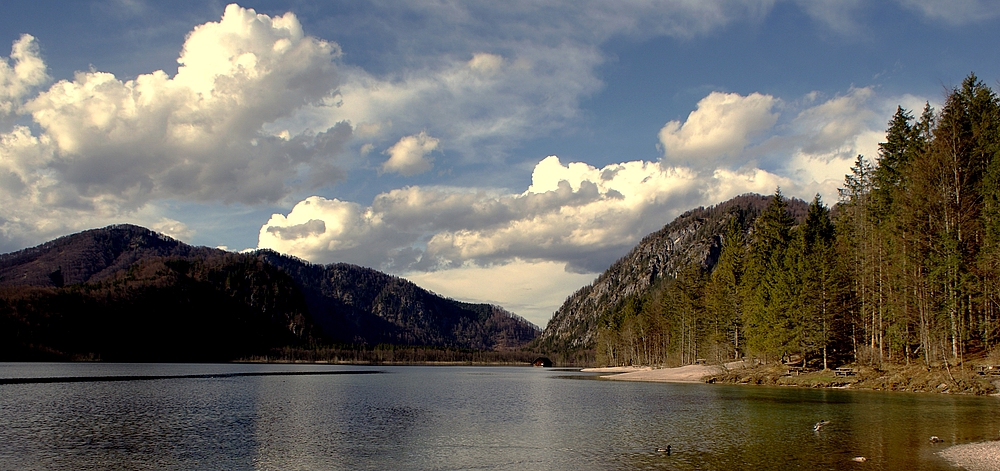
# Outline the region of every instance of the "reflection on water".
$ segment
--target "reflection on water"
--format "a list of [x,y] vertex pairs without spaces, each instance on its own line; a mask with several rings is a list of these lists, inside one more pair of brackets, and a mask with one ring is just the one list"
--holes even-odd
[[[0,364],[0,378],[31,376],[217,375],[210,377],[111,382],[0,384],[0,469],[567,469],[843,469],[853,466],[852,457],[866,456],[865,469],[953,470],[933,453],[951,444],[997,439],[1000,415],[997,398],[690,384],[652,384],[570,379],[583,374],[533,368],[448,367],[379,367],[385,373],[288,376],[224,376],[229,373],[316,371],[361,372],[374,368],[312,365],[216,365]],[[811,427],[819,420],[831,421],[820,432]],[[945,444],[930,444],[931,434],[944,438]],[[655,450],[668,444],[673,448],[670,456]]]

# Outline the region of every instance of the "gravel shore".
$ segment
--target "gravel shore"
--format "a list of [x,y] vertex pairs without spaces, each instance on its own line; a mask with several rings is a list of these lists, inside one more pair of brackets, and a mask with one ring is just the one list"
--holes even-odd
[[635,366],[621,366],[619,367],[607,367],[585,368],[581,370],[582,372],[603,373],[624,373],[640,371],[648,371],[654,368],[646,366],[645,367]]
[[716,374],[722,371],[721,366],[693,365],[682,366],[684,367],[672,368],[648,369],[621,373],[612,375],[602,376],[602,378],[614,380],[634,381],[657,382],[702,382],[704,377]]
[[969,471],[987,471],[1000,470],[1000,441],[974,443],[952,446],[938,453],[941,456],[953,464]]

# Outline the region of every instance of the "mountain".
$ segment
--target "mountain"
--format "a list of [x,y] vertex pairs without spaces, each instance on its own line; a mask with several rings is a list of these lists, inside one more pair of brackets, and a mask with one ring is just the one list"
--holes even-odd
[[158,257],[206,257],[225,253],[220,250],[203,247],[193,247],[144,228],[130,225],[114,225],[59,238],[35,247],[12,253],[0,255],[0,286],[53,286],[58,288],[67,285],[98,282],[110,277],[143,259]]
[[413,345],[481,350],[502,350],[521,347],[538,335],[539,329],[523,319],[496,306],[464,303],[435,295],[403,279],[349,264],[317,265],[266,250],[241,255],[204,247],[193,247],[136,225],[117,225],[66,236],[32,248],[0,256],[0,360],[92,358],[128,361],[202,361],[235,359],[281,347],[303,347],[322,344],[376,345],[381,344]]
[[[687,211],[658,231],[646,236],[626,255],[617,261],[589,285],[572,294],[554,314],[542,333],[533,344],[539,351],[564,353],[594,348],[598,321],[602,315],[615,309],[630,297],[643,295],[661,279],[674,276],[686,266],[696,263],[708,272],[715,266],[721,250],[723,235],[730,219],[736,217],[746,232],[774,196],[745,194],[708,208],[701,207]],[[792,198],[788,203],[788,213],[798,221],[803,220],[808,208],[808,203]]]
[[269,264],[278,267],[295,279],[303,292],[313,318],[322,330],[343,343],[364,344],[388,343],[392,344],[450,346],[480,350],[491,350],[517,348],[532,340],[540,333],[540,329],[522,318],[495,305],[465,303],[441,297],[421,288],[409,281],[368,268],[342,263],[324,266],[309,264],[297,259],[268,250],[261,250],[254,255]]

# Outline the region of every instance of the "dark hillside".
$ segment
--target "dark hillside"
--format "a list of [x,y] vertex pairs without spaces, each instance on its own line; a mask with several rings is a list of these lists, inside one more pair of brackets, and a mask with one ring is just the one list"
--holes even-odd
[[128,361],[211,361],[241,358],[279,348],[329,344],[375,345],[382,344],[431,346],[476,350],[516,349],[535,338],[540,330],[523,319],[496,306],[463,303],[439,297],[403,279],[358,266],[343,264],[320,266],[269,251],[240,255],[210,248],[190,246],[140,227],[120,224],[63,237],[34,248],[0,256],[0,358],[7,360],[93,358]]
[[337,341],[358,344],[372,344],[383,343],[413,345],[433,345],[488,350],[520,347],[534,339],[539,333],[537,328],[522,318],[493,305],[464,303],[440,297],[404,279],[371,269],[348,264],[313,265],[270,251],[258,251],[258,255],[268,263],[280,267],[299,282],[316,323]]
[[56,239],[41,245],[16,252],[0,255],[0,285],[61,286],[99,281],[129,267],[138,261],[150,257],[185,257],[217,255],[225,252],[204,247],[193,247],[142,227],[125,224],[90,230]]
[[304,344],[318,337],[319,332],[311,326],[306,307],[292,279],[278,270],[238,255],[221,253],[205,258],[146,258],[95,283],[77,284],[62,287],[17,285],[0,287],[0,320],[3,324],[0,357],[13,360],[93,358],[109,361],[218,361],[229,360],[283,346]]

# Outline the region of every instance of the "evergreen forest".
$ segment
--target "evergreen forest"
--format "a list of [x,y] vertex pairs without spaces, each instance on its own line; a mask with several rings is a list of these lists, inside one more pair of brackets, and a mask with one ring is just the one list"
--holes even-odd
[[858,156],[840,190],[839,201],[829,208],[818,195],[809,203],[807,215],[796,219],[787,211],[789,203],[779,188],[759,215],[736,209],[729,213],[718,261],[711,267],[696,262],[655,282],[650,289],[630,297],[600,316],[596,346],[597,362],[609,365],[678,365],[746,358],[826,369],[850,363],[880,366],[887,363],[960,364],[968,359],[992,354],[1000,342],[1000,104],[997,93],[971,73],[959,86],[949,91],[939,111],[927,105],[919,113],[899,107],[890,122],[876,157]]

